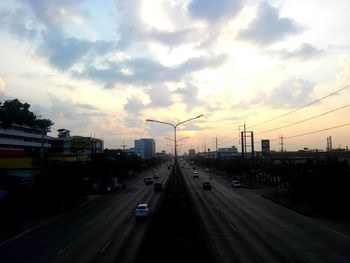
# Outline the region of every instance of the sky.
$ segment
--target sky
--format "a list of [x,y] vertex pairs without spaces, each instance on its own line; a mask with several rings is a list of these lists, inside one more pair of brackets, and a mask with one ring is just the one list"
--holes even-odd
[[169,125],[145,122],[147,118],[175,124],[202,114],[200,118],[179,126],[177,130],[177,138],[190,137],[181,141],[180,154],[191,148],[201,151],[218,147],[240,147],[238,134],[246,124],[246,130],[254,132],[255,149],[260,150],[260,139],[270,139],[272,150],[279,151],[282,136],[285,150],[314,149],[326,149],[326,137],[332,136],[333,148],[349,146],[350,111],[350,33],[348,35],[350,6],[349,0],[264,0],[109,0],[103,1],[85,0],[1,0],[0,5],[0,101],[17,98],[22,102],[28,102],[35,114],[53,120],[50,136],[57,136],[56,130],[62,128],[71,130],[71,135],[93,136],[103,139],[107,148],[134,147],[134,139],[155,138],[157,151],[173,152],[173,142],[164,138],[173,136],[173,128]]

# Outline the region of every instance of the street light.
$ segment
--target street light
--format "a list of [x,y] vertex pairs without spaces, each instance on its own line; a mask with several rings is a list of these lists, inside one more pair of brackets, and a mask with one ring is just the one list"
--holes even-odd
[[175,158],[175,166],[177,163],[177,145],[176,132],[176,128],[180,125],[187,122],[197,119],[205,115],[201,114],[193,118],[183,121],[180,122],[175,124],[161,121],[150,119],[146,119],[146,122],[154,122],[163,124],[172,126],[174,129],[174,142],[175,148],[174,146]]
[[[176,140],[178,141],[178,142],[182,140],[190,138],[189,136],[185,137],[182,138]],[[173,141],[175,140],[167,137],[165,137],[163,138],[169,140]]]

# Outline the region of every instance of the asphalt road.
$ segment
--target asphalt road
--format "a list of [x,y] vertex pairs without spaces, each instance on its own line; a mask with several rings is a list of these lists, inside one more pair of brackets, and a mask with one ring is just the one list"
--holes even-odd
[[[219,262],[306,262],[350,262],[350,237],[321,224],[311,218],[306,217],[270,201],[249,189],[239,188],[232,188],[229,182],[222,177],[213,175],[212,180],[209,179],[209,173],[202,170],[193,170],[192,166],[184,165],[182,169],[186,185],[188,186],[189,193],[204,231],[207,235],[208,242],[212,247]],[[213,190],[204,190],[201,185],[205,181],[211,181]],[[193,171],[198,171],[199,178],[193,178]]]
[[[134,212],[137,204],[145,202],[150,204],[153,212],[158,208],[162,192],[154,193],[153,184],[145,185],[143,179],[145,175],[154,175],[150,171],[129,180],[126,187],[113,193],[99,196],[59,215],[45,223],[20,235],[0,244],[0,262],[133,262],[136,258],[148,224],[147,220],[141,222],[135,221]],[[166,183],[170,172],[165,164],[156,171],[160,176],[159,181]]]

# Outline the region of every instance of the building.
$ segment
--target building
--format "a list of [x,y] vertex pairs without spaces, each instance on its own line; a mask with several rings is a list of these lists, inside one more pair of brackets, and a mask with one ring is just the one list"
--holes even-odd
[[82,155],[86,155],[94,153],[103,153],[103,140],[91,137],[77,136],[71,136],[69,130],[65,129],[59,129],[57,138],[51,137],[51,152],[57,154],[66,155],[77,154]]
[[135,154],[139,156],[143,159],[146,160],[155,157],[155,143],[154,139],[146,138],[142,138],[144,139],[135,140]]
[[49,140],[50,138],[47,134],[48,131],[39,129],[25,125],[13,124],[8,128],[4,128],[0,126],[0,150],[4,151],[5,150],[17,151],[36,152],[41,152],[42,150],[47,151],[47,149],[51,147]]
[[233,146],[230,148],[219,148],[217,153],[217,157],[220,158],[228,158],[237,157],[238,153],[237,147]]
[[187,154],[191,157],[195,156],[196,152],[195,149],[189,149],[189,154]]
[[196,154],[198,155],[208,159],[212,159],[221,158],[223,159],[228,158],[233,158],[238,156],[238,152],[237,147],[233,146],[230,148],[219,148],[218,151],[210,151],[198,153]]

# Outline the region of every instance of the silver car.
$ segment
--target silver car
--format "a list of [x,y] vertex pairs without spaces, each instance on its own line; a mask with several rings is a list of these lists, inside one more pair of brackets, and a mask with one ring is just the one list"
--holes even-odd
[[231,184],[232,186],[232,187],[236,188],[240,188],[241,186],[240,182],[236,180],[233,180]]
[[142,218],[149,217],[150,215],[150,208],[148,204],[146,203],[140,203],[142,204],[138,204],[136,208],[135,213],[136,218]]

